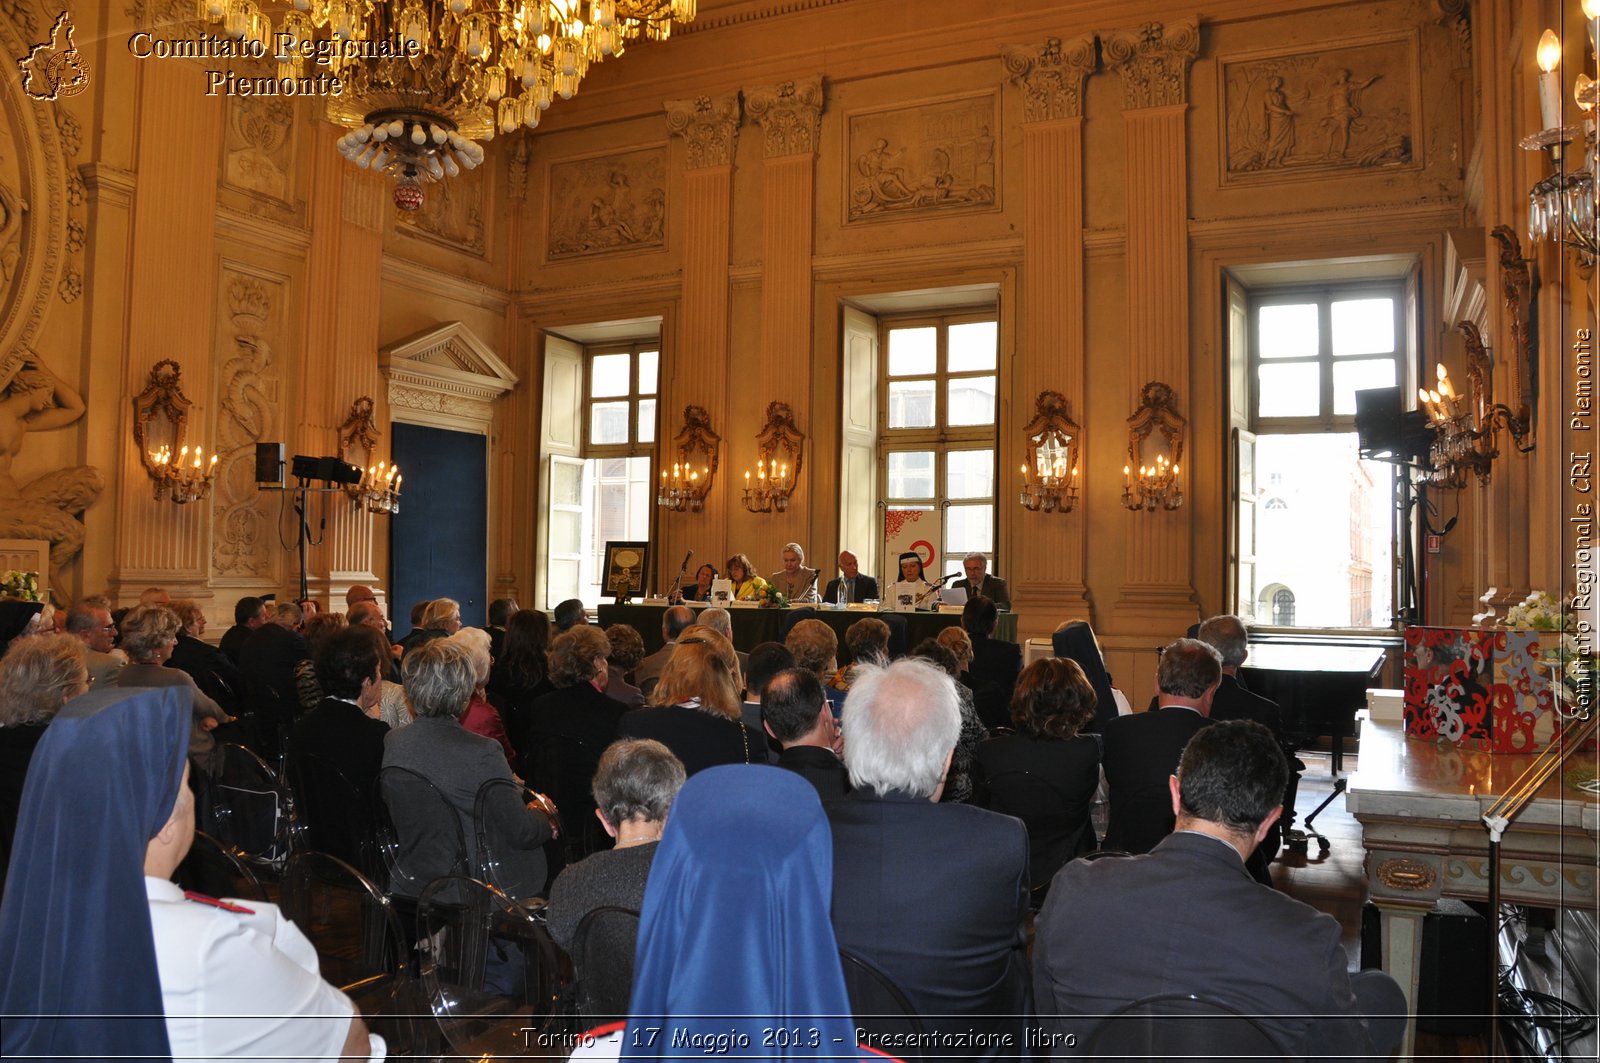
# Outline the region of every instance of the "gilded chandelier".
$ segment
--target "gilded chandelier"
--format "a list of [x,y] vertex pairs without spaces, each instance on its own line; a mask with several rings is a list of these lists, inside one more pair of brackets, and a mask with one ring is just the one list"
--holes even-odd
[[423,183],[452,177],[483,162],[482,140],[536,126],[555,96],[570,100],[591,64],[622,53],[628,40],[666,40],[674,20],[689,23],[696,15],[696,0],[288,0],[198,0],[200,17],[253,46],[256,55],[274,55],[286,75],[299,76],[309,60],[340,80],[341,93],[328,96],[327,118],[351,130],[338,140],[341,153],[357,165],[396,177],[395,206],[416,211],[424,201]]

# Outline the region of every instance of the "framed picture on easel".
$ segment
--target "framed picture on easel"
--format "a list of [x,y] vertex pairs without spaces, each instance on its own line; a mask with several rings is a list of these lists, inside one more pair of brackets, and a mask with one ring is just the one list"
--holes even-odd
[[645,575],[648,565],[649,542],[645,541],[607,541],[605,548],[602,587],[603,593],[609,594],[619,603],[643,594]]

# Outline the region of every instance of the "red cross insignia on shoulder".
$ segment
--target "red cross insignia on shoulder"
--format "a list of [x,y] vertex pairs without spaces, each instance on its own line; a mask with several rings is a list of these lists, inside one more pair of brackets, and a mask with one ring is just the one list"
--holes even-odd
[[185,891],[184,896],[187,900],[239,914],[255,914],[254,910],[243,906],[193,891]]

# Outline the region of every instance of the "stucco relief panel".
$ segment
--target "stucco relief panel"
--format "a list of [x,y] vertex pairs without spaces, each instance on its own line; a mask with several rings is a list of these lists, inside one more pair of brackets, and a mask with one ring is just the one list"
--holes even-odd
[[405,214],[396,213],[396,230],[408,235],[433,241],[481,258],[487,255],[488,174],[491,168],[484,167],[465,171],[460,176],[429,184],[424,206],[418,211]]
[[228,97],[227,118],[223,150],[223,184],[256,200],[267,200],[272,207],[282,210],[293,208],[293,191],[294,107],[292,101],[279,97]]
[[551,164],[547,184],[550,190],[547,259],[556,260],[623,251],[654,250],[664,246],[666,219],[666,148],[658,147]]
[[216,384],[216,448],[219,458],[212,499],[213,516],[212,569],[218,578],[252,582],[277,579],[278,548],[274,506],[255,490],[254,446],[259,441],[284,438],[276,417],[281,404],[287,288],[285,279],[258,275],[240,267],[225,265],[220,278]]
[[1224,184],[1347,170],[1370,171],[1421,165],[1418,156],[1420,111],[1416,39],[1409,35],[1314,50],[1218,57],[1220,83]]
[[992,93],[873,112],[851,114],[847,120],[846,223],[955,210],[990,209],[999,206],[996,146],[999,93]]

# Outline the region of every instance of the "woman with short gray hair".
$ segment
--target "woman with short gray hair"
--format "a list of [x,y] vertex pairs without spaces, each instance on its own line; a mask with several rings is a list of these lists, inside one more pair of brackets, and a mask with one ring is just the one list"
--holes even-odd
[[491,636],[483,628],[463,627],[447,639],[466,650],[473,671],[474,689],[461,720],[463,728],[472,733],[493,739],[500,744],[508,762],[515,770],[517,763],[517,755],[509,738],[501,714],[489,700],[485,689],[492,669]]
[[588,912],[607,905],[640,911],[649,869],[672,802],[686,777],[683,764],[661,742],[643,739],[616,741],[605,750],[593,779],[593,790],[598,806],[595,814],[608,835],[615,839],[615,848],[594,853],[561,873],[553,884],[547,910],[547,924],[555,941],[570,951],[577,926]]
[[[465,730],[460,722],[479,683],[468,648],[452,639],[436,639],[413,647],[401,663],[404,684],[417,718],[411,725],[385,735],[383,769],[403,768],[424,778],[455,809],[470,856],[477,836],[476,802],[479,789],[492,779],[515,782],[502,747],[492,739]],[[523,809],[508,787],[505,801],[491,809],[502,881],[517,884],[507,891],[520,898],[538,895],[543,891],[547,870],[542,845],[556,835],[554,807],[535,794],[535,804]],[[398,834],[402,860],[420,882],[451,873],[457,854],[430,826],[431,798],[424,788],[391,783],[392,776],[380,775],[380,788]]]
[[196,768],[213,777],[221,773],[223,758],[211,731],[221,724],[231,722],[232,718],[217,702],[203,692],[187,673],[177,668],[165,666],[177,645],[181,624],[178,614],[165,605],[141,605],[130,610],[121,621],[122,647],[132,662],[117,672],[116,683],[120,688],[184,686],[191,692],[192,726],[188,749],[190,758]]
[[816,602],[820,600],[817,585],[818,571],[805,566],[805,554],[799,543],[785,543],[781,551],[783,570],[770,576],[767,581],[774,589],[786,595],[791,602]]

